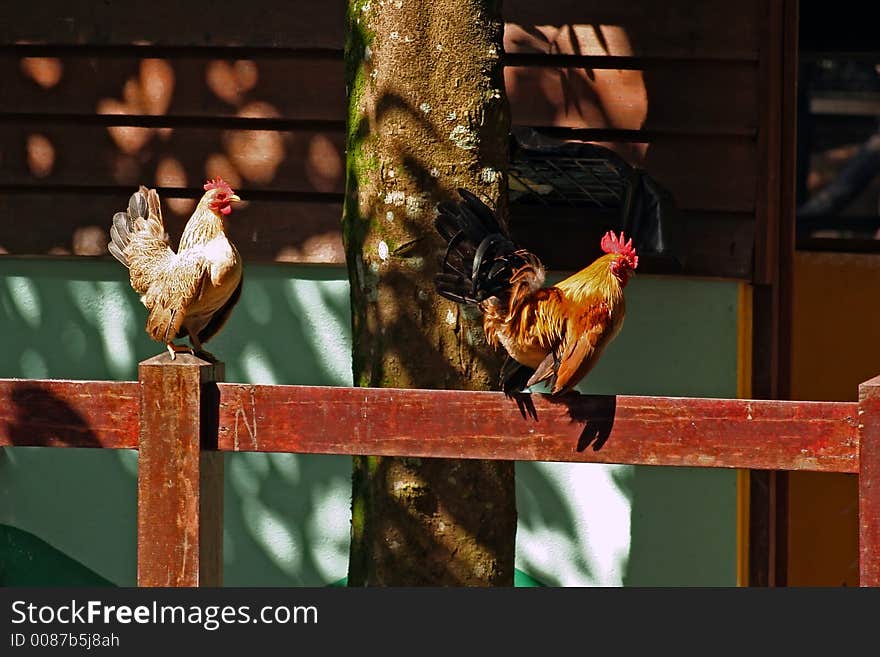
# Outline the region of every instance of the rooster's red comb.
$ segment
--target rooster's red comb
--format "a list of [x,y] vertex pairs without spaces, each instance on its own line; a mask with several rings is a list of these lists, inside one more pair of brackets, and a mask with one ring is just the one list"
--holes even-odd
[[623,232],[618,236],[612,231],[608,231],[601,240],[600,245],[602,249],[605,253],[617,253],[622,255],[634,262],[637,263],[638,259],[635,248],[632,245],[632,239],[625,241],[625,236]]
[[231,187],[222,178],[218,176],[212,180],[210,179],[207,180],[204,186],[204,190],[207,191],[214,189],[222,190],[226,192],[226,194],[231,196],[234,193]]

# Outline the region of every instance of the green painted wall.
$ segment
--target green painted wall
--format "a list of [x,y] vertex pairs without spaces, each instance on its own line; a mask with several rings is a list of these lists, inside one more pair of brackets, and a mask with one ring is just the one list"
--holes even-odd
[[[734,472],[639,467],[520,463],[518,467],[518,568],[547,583],[562,585],[735,585],[736,482]],[[135,379],[138,362],[161,351],[143,332],[144,311],[116,262],[2,258],[0,262],[0,324],[5,348],[0,353],[0,377],[99,379]],[[350,459],[344,457],[267,454],[227,454],[226,509],[224,540],[226,585],[284,586],[329,584],[345,576],[348,547]],[[117,585],[135,583],[136,452],[15,448],[0,451],[0,524],[31,534]],[[638,277],[629,286],[626,326],[582,389],[597,393],[735,396],[737,291],[735,283]],[[208,347],[227,363],[227,381],[290,384],[347,385],[351,382],[348,289],[344,269],[251,264],[246,271],[245,293],[228,326]]]
[[[727,470],[544,463],[517,464],[519,521],[518,530],[518,567],[548,584],[617,586],[736,585],[736,472]],[[627,286],[627,317],[621,333],[605,352],[601,361],[578,389],[584,393],[719,397],[736,397],[738,285],[733,282],[639,276]]]

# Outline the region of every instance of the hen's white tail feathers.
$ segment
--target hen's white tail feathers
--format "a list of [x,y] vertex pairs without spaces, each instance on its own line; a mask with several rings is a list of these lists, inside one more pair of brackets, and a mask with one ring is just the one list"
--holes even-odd
[[135,233],[147,233],[147,237],[159,240],[167,244],[168,236],[164,228],[159,197],[155,189],[149,189],[141,185],[139,190],[131,195],[126,212],[118,212],[114,215],[110,231],[110,241],[108,245],[108,251],[120,262],[128,268],[131,264],[130,258],[126,251]]

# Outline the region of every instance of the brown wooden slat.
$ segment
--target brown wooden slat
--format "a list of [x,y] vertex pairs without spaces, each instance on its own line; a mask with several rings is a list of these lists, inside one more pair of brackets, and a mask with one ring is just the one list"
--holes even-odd
[[[569,395],[556,401],[542,394],[525,397],[521,412],[516,401],[494,392],[440,391],[329,387],[219,384],[218,448],[222,451],[266,451],[584,462],[842,472],[859,472],[856,402],[804,402],[657,397]],[[0,446],[56,446],[136,448],[138,439],[138,384],[134,382],[57,381],[0,379],[0,409],[4,413],[0,431]]]
[[651,144],[643,158],[633,154],[632,148],[636,145],[604,144],[615,149],[633,164],[643,166],[657,181],[671,192],[678,206],[683,209],[711,212],[755,212],[756,164],[756,146],[753,140],[733,138],[692,137],[659,137]]
[[216,446],[216,381],[223,378],[223,363],[211,364],[188,354],[179,354],[173,362],[167,353],[139,363],[140,415],[138,447],[137,584],[143,587],[167,587],[220,586],[222,581],[223,455],[210,449]]
[[[212,138],[219,154],[228,146],[221,130],[177,129],[164,141],[162,131],[144,128],[125,129],[137,138],[147,139],[139,156],[122,154],[105,128],[62,125],[31,125],[32,131],[13,125],[0,126],[5,167],[0,176],[0,185],[28,184],[29,194],[0,193],[0,207],[6,217],[21,217],[24,222],[51,215],[54,220],[37,231],[20,231],[20,224],[0,223],[0,247],[8,253],[29,255],[55,251],[91,255],[103,253],[82,242],[82,233],[73,234],[77,228],[104,225],[99,217],[109,217],[126,202],[130,190],[142,183],[165,186],[198,185],[212,161],[222,162],[211,173],[225,173],[223,159],[210,160]],[[755,191],[755,145],[750,139],[660,136],[651,144],[614,142],[607,145],[632,163],[644,167],[672,193],[681,209],[705,212],[754,212]],[[241,212],[238,233],[250,242],[246,249],[255,257],[325,263],[341,256],[339,237],[326,238],[328,233],[338,231],[339,205],[300,204],[289,210],[287,205],[256,201]],[[248,181],[240,188],[244,199],[255,185],[264,189],[311,191],[338,190],[341,183],[341,133],[304,133],[294,133],[273,180],[265,185]],[[281,133],[256,131],[230,131],[245,144],[228,149],[243,158],[238,167],[250,171],[249,153],[256,153],[256,168],[268,167],[261,140],[279,138]],[[111,199],[84,188],[78,196],[50,188],[41,193],[40,186],[51,184],[101,186],[120,191]],[[185,219],[191,210],[191,203],[169,214],[172,235],[174,218]],[[324,155],[305,162],[294,155],[310,147]],[[311,247],[303,243],[317,234],[324,236]],[[268,234],[259,227],[271,227],[272,241],[267,242]],[[227,160],[235,176],[235,160]],[[87,141],[91,135],[98,144]],[[45,178],[35,175],[47,171]]]
[[614,151],[632,165],[644,168],[653,178],[671,193],[679,209],[706,212],[739,212],[754,213],[756,180],[756,144],[754,140],[740,137],[671,135],[656,135],[650,143],[630,141],[603,141],[599,132],[592,141]]
[[495,459],[617,463],[684,466],[786,469],[857,472],[856,404],[839,402],[776,402],[619,396],[611,397],[573,395],[555,402],[543,395],[527,396],[522,414],[514,401],[501,393],[353,388],[299,387],[220,384],[219,446],[222,450]]
[[686,62],[653,67],[642,70],[619,70],[572,68],[505,67],[505,83],[510,100],[513,123],[522,125],[600,128],[641,129],[664,131],[686,131],[722,134],[753,134],[757,124],[756,72],[754,65],[746,63],[728,64],[724,63]]
[[[131,191],[122,188],[116,195],[62,193],[0,194],[0,252],[15,255],[105,255],[110,223],[114,213],[125,208]],[[246,262],[340,263],[345,261],[340,232],[341,204],[274,201],[252,201],[237,207],[229,223],[231,235]],[[172,242],[176,244],[195,203],[192,199],[173,200],[173,195],[162,194],[164,217]],[[32,230],[23,230],[22,226],[40,226]]]
[[290,7],[271,0],[252,0],[246,4],[233,0],[213,0],[210,4],[182,2],[157,2],[150,5],[149,11],[137,9],[128,3],[95,3],[88,0],[43,0],[36,12],[33,6],[20,1],[0,2],[0,44],[31,43],[114,45],[143,44],[186,46],[221,46],[238,45],[254,47],[316,48],[341,48],[344,24],[344,3],[315,0],[300,1]]
[[244,192],[249,188],[276,190],[342,193],[344,172],[343,132],[202,129],[198,128],[134,128],[33,122],[0,125],[0,159],[3,163],[0,185],[37,183],[90,186],[139,185],[178,187],[198,187],[209,176],[221,174]]
[[756,59],[758,18],[754,2],[738,3],[719,0],[696,2],[689,0],[650,0],[633,3],[604,0],[585,2],[578,0],[557,0],[543,3],[526,0],[504,0],[504,16],[507,23],[505,31],[505,51],[510,52],[560,52],[569,54],[668,57],[698,57],[728,59]]
[[[258,115],[290,120],[315,119],[344,121],[346,105],[342,61],[304,58],[237,61],[194,57],[159,58],[66,56],[59,58],[20,57],[0,53],[0,71],[8,91],[0,99],[0,113],[69,114],[80,115],[116,113],[144,115],[227,117]],[[683,131],[688,130],[741,133],[755,130],[757,112],[755,67],[747,63],[684,62],[651,65],[645,70],[592,70],[580,68],[507,67],[505,75],[514,121],[519,124]]]
[[[243,177],[245,184],[238,185],[246,198],[248,189],[334,193],[341,192],[344,174],[342,132],[231,130],[184,128],[171,129],[25,124],[0,125],[0,157],[5,163],[0,175],[0,186],[12,184],[48,184],[107,186],[147,184],[173,187],[198,186],[208,174],[222,173],[235,184]],[[755,208],[756,168],[755,142],[745,138],[659,135],[650,144],[618,143],[603,144],[617,151],[632,164],[642,166],[672,192],[680,208],[709,211],[750,212]]]
[[859,405],[860,437],[859,445],[860,463],[859,490],[859,550],[860,554],[859,567],[860,574],[859,579],[860,586],[880,586],[880,375],[862,384],[859,390]]
[[[0,250],[11,255],[105,255],[110,220],[100,223],[95,218],[110,217],[127,203],[128,193],[116,195],[36,194],[0,194],[0,214],[13,220],[0,222]],[[231,235],[246,261],[344,264],[344,256],[340,228],[341,205],[334,203],[301,203],[277,201],[256,201],[237,209],[230,224]],[[600,234],[617,219],[615,214],[598,221],[587,211],[565,207],[548,210],[541,206],[526,206],[514,204],[511,208],[511,228],[516,239],[540,255],[549,268],[563,270],[577,270],[594,254]],[[685,246],[688,257],[683,274],[749,280],[754,227],[753,217],[746,213],[718,213],[682,212]],[[166,203],[166,221],[173,244],[178,239],[188,213],[177,213]],[[17,218],[24,222],[47,216],[53,216],[52,230],[22,231]],[[639,273],[664,271],[646,258]],[[66,209],[62,214],[57,212],[58,206]]]
[[180,116],[247,116],[257,112],[285,119],[329,119],[344,120],[346,103],[341,52],[337,59],[303,58],[236,60],[201,57],[144,58],[136,56],[93,56],[25,57],[6,52],[0,54],[0,79],[4,79],[4,92],[0,97],[0,113],[75,114],[87,115],[96,113],[165,114]]
[[[27,43],[121,45],[142,43],[201,47],[238,45],[263,48],[343,48],[344,3],[298,2],[295,9],[280,9],[276,2],[260,0],[243,5],[232,0],[217,0],[206,10],[203,4],[161,2],[133,20],[127,4],[48,0],[39,11],[22,11],[19,2],[0,3],[0,44]],[[576,0],[541,3],[516,0],[505,2],[505,49],[511,52],[570,51],[586,54],[636,54],[653,56],[739,58],[755,57],[757,20],[753,6],[714,0],[697,3],[687,0],[641,2],[635,5],[607,0],[585,4]]]
[[[685,211],[697,208],[700,215],[713,216],[722,213],[744,214],[754,210],[754,171],[750,169],[754,148],[751,142],[731,139],[677,138],[669,137],[649,145],[647,157],[641,158],[639,144],[608,144],[636,164],[643,165],[662,184],[672,192],[679,206]],[[28,222],[51,216],[53,222],[37,231],[21,231],[19,221],[0,223],[0,246],[6,253],[22,255],[61,253],[88,255],[103,255],[109,221],[109,217],[126,203],[130,191],[120,186],[118,195],[96,195],[83,188],[82,194],[64,193],[49,189],[42,193],[36,186],[31,193],[0,193],[0,209],[5,217],[14,217]],[[237,210],[232,226],[233,234],[247,259],[305,262],[343,262],[343,255],[339,233],[340,206],[334,203],[287,203],[280,201],[255,201]],[[744,263],[750,258],[749,236],[754,229],[744,217],[728,218],[713,222],[719,233],[708,231],[709,222],[693,221],[696,232],[688,233],[688,251],[693,254],[693,271],[708,275],[740,277]],[[191,200],[168,207],[169,232],[175,240],[193,206]],[[538,239],[535,248],[546,253],[559,249],[567,251],[557,243],[544,248]],[[560,233],[539,229],[539,236],[554,236]],[[241,194],[247,198],[247,187]]]
[[[747,213],[706,213],[693,211],[681,213],[683,250],[688,256],[681,269],[645,256],[640,261],[639,274],[664,273],[676,273],[688,276],[706,276],[750,280],[754,234],[754,217]],[[513,204],[511,208],[510,225],[512,236],[519,242],[540,256],[545,265],[552,270],[574,271],[583,267],[600,254],[598,246],[601,236],[607,229],[618,225],[616,213],[604,216],[582,209],[566,207],[525,206]]]
[[0,379],[0,447],[22,446],[118,448],[136,448],[138,436],[139,384],[133,382]]

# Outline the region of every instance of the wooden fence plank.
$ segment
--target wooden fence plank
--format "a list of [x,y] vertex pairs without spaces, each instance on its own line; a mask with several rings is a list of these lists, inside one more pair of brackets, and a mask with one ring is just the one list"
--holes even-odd
[[860,586],[880,587],[880,375],[862,384],[859,389],[859,461],[860,465],[859,476],[859,580]]
[[[232,384],[220,383],[219,387],[218,450],[233,451],[401,455],[437,457],[646,464],[653,465],[803,470],[856,473],[859,469],[856,402],[808,402],[655,397],[570,395],[557,400],[538,394],[523,399],[522,413],[516,401],[496,392],[479,392]],[[137,447],[137,383],[0,380],[0,446]],[[34,395],[21,393],[22,386],[51,393],[52,404],[62,411],[27,415],[27,425],[20,420]],[[77,423],[68,419],[70,407],[83,419]]]
[[137,448],[138,423],[139,386],[136,382],[0,379],[0,447],[26,446],[59,447]]
[[212,389],[213,381],[222,380],[222,364],[213,365],[187,354],[179,354],[173,362],[167,353],[139,363],[139,382],[141,390],[138,473],[138,586],[220,586],[222,578],[222,546],[223,454],[209,448],[216,445],[216,388]]
[[527,398],[522,414],[516,402],[499,393],[270,386],[220,384],[219,449],[234,451],[283,451],[312,453],[646,464],[655,465],[787,469],[851,472],[858,471],[855,403],[770,402],[681,398],[571,396],[555,401],[538,394]]

